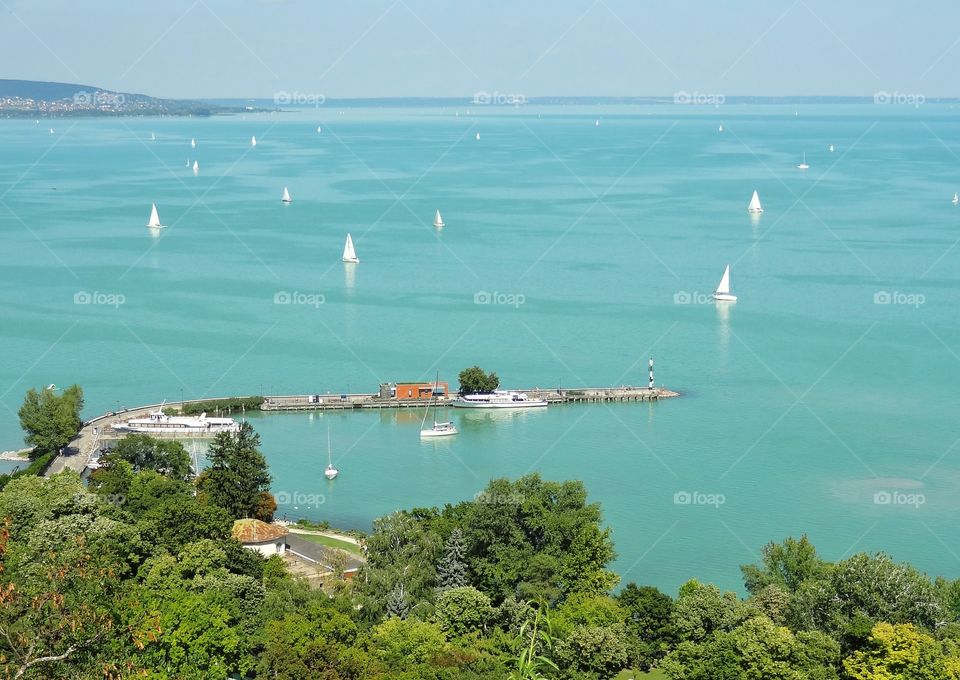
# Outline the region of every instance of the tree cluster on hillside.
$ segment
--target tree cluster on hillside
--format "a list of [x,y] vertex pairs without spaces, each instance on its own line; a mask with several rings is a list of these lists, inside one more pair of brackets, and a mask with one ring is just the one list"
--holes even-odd
[[58,390],[53,386],[39,390],[32,388],[28,390],[18,414],[22,429],[26,432],[25,443],[32,447],[31,458],[57,452],[68,445],[82,426],[80,415],[83,405],[83,392],[80,386],[72,385],[58,394]]
[[212,448],[213,466],[197,480],[184,471],[185,453],[179,445],[132,437],[113,451],[85,485],[75,473],[13,479],[0,493],[0,673],[19,678],[119,678],[393,680],[606,680],[629,668],[639,680],[651,668],[673,680],[947,680],[960,678],[960,581],[934,580],[882,554],[857,554],[834,564],[823,560],[805,536],[765,546],[760,563],[742,566],[747,598],[692,579],[673,597],[653,587],[628,583],[616,592],[617,576],[608,569],[615,550],[598,505],[589,501],[582,482],[552,482],[531,474],[516,480],[495,479],[472,500],[437,508],[416,508],[379,518],[366,542],[367,561],[356,578],[319,591],[290,575],[280,558],[265,559],[231,539],[232,521],[258,513],[270,478],[254,432],[246,425],[240,433],[219,435]]

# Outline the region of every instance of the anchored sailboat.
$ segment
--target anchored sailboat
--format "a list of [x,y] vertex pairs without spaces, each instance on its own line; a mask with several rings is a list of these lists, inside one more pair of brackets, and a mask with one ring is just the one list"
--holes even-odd
[[758,193],[755,189],[748,207],[748,212],[753,213],[762,213],[763,209],[759,197]]
[[805,153],[804,151],[801,164],[798,165],[797,168],[803,170],[809,169],[810,166],[806,163],[805,157]]
[[255,136],[252,136],[251,139],[251,146],[254,147],[257,145],[257,141]]
[[716,301],[723,301],[736,302],[738,298],[730,293],[730,266],[727,265],[720,282],[713,296]]
[[437,209],[435,214],[435,218],[433,222],[433,227],[441,228],[445,226],[440,213],[439,209]]
[[199,170],[199,165],[198,161],[194,161],[192,169],[193,169],[194,174],[198,174]]
[[191,141],[191,146],[192,148],[196,148],[196,142],[195,138],[192,138]]
[[339,470],[332,465],[332,453],[330,441],[330,432],[328,427],[327,437],[328,441],[328,465],[324,471],[324,475],[329,481],[334,479],[339,475]]
[[[427,416],[431,409],[430,404],[428,404],[421,427],[420,438],[431,438],[451,436],[458,434],[458,431],[452,422],[436,422],[436,406],[434,402],[434,420],[433,427],[429,429],[424,429]],[[439,385],[439,373],[437,373],[437,377],[431,399],[431,403],[436,397]]]
[[288,187],[284,187],[282,195],[281,202],[286,203],[290,203],[292,200],[287,188]]
[[960,204],[960,194],[959,194],[955,192],[952,202],[955,205]]
[[359,263],[359,258],[357,257],[351,235],[348,233],[346,238],[342,260],[346,263]]
[[163,228],[166,226],[161,224],[157,208],[155,203],[152,204],[151,214],[148,222],[147,227],[155,229]]

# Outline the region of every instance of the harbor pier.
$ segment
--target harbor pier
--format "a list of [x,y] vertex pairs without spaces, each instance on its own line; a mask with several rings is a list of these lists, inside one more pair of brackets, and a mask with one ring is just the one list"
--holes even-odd
[[[115,422],[143,417],[160,408],[172,413],[181,412],[187,404],[226,402],[238,399],[261,399],[260,412],[316,411],[341,411],[371,409],[419,409],[431,403],[447,407],[456,399],[456,395],[433,396],[431,400],[420,398],[401,399],[386,395],[382,391],[377,393],[310,394],[212,398],[148,405],[108,412],[85,422],[77,436],[51,464],[46,473],[47,476],[69,469],[82,473],[92,459],[97,457],[101,449],[110,447],[113,441],[123,438],[128,433],[115,431],[110,426]],[[530,398],[546,401],[549,406],[573,405],[582,403],[649,402],[680,396],[678,392],[661,387],[641,387],[621,385],[617,387],[539,388],[509,391],[526,393]],[[171,432],[154,433],[150,435],[160,438],[196,439],[210,438],[214,434],[192,431],[183,433]],[[209,414],[240,416],[241,412],[233,410]]]

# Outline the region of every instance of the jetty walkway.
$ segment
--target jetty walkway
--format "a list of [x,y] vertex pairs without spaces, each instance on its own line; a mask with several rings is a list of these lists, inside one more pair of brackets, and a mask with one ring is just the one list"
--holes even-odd
[[[143,416],[161,407],[175,411],[187,404],[231,399],[236,397],[220,397],[149,405],[109,412],[85,422],[77,436],[51,464],[45,474],[49,476],[69,469],[82,473],[91,459],[95,458],[104,444],[125,437],[124,433],[114,432],[110,427],[113,422]],[[422,399],[401,399],[381,396],[377,393],[317,395],[313,394],[264,396],[260,411],[265,412],[375,409],[396,408],[423,408],[429,401]],[[525,392],[530,398],[546,400],[550,406],[599,402],[651,402],[679,396],[679,393],[660,387],[607,387],[563,389],[557,388],[536,388],[516,391]],[[213,435],[193,432],[189,433],[159,433],[151,436],[162,438],[183,438],[188,439],[207,438]],[[443,406],[448,405],[455,400],[455,396],[437,397],[436,404]]]

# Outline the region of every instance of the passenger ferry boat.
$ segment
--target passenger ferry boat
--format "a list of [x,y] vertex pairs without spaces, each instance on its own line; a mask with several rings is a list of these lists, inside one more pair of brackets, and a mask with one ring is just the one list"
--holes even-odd
[[204,412],[197,416],[170,416],[164,413],[161,405],[159,409],[149,413],[147,417],[134,418],[124,421],[118,421],[111,424],[111,428],[116,432],[137,433],[152,433],[215,434],[221,432],[237,432],[240,428],[240,424],[232,418],[208,418]]
[[460,408],[526,408],[547,407],[547,401],[529,398],[527,394],[520,392],[498,390],[492,393],[483,393],[462,395],[452,402],[452,406]]

